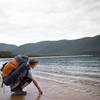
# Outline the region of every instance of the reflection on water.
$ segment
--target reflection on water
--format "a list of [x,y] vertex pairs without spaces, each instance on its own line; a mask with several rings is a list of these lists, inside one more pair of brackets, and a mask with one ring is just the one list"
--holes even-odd
[[36,100],[40,100],[40,99],[42,95],[40,94],[34,99]]
[[10,100],[25,100],[25,96],[21,96],[11,95]]
[[[13,93],[10,97],[10,100],[26,100],[28,99],[24,97],[26,97],[27,96],[19,95],[13,95]],[[32,97],[34,99],[32,100],[40,100],[40,99],[42,95],[40,94],[38,95],[33,97],[32,96],[30,97],[28,97],[29,100],[31,100],[29,99]]]

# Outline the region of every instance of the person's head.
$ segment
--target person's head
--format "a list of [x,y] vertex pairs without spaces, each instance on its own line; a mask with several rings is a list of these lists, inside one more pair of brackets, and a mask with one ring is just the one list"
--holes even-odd
[[33,58],[32,57],[29,61],[29,64],[31,68],[34,68],[37,64],[38,63],[37,59]]

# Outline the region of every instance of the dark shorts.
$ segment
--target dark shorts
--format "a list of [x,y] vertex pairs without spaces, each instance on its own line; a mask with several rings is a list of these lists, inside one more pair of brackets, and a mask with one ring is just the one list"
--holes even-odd
[[19,88],[23,89],[24,88],[32,82],[32,80],[31,79],[27,77],[23,77],[23,79],[22,80],[18,80],[14,83],[10,85],[11,91],[17,90]]

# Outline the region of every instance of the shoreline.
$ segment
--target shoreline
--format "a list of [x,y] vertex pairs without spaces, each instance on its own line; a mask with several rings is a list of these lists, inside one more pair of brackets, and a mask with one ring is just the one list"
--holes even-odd
[[[35,78],[39,85],[42,89],[43,91],[43,95],[39,95],[39,94],[36,87],[32,84],[34,83],[32,83],[24,89],[27,91],[27,95],[25,96],[12,96],[10,91],[9,87],[5,87],[5,91],[3,91],[0,87],[0,99],[3,100],[86,100],[84,99],[89,100],[100,100],[100,95],[95,95],[93,94],[95,93],[91,93],[91,92],[88,88],[87,90],[87,86],[83,85],[82,86],[78,83],[75,83],[78,85],[69,84],[69,83],[64,84],[49,80],[45,79],[43,79],[35,77]],[[93,87],[90,88],[99,92],[97,93],[99,94],[100,92],[100,86],[99,88]]]

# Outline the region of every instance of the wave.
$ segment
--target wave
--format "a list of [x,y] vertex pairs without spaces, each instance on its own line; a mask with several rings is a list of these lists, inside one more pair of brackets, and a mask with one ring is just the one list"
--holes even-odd
[[51,75],[61,77],[72,76],[76,77],[77,76],[85,77],[85,76],[93,78],[100,78],[100,72],[99,71],[97,72],[98,71],[94,72],[82,72],[78,71],[80,72],[76,71],[78,72],[74,71],[66,71],[66,73],[53,72],[51,71],[52,72],[42,71],[34,71],[34,73],[37,73]]
[[81,60],[83,61],[79,60],[80,61],[76,60],[78,61],[68,61],[70,62],[81,63],[100,63],[100,61],[95,60],[91,61],[85,61]]
[[68,58],[81,57],[92,57],[94,55],[72,55],[70,56],[50,56],[38,57],[36,58],[65,58],[63,57]]
[[[74,82],[74,81],[80,81],[80,80],[83,80],[83,81],[93,81],[94,82],[100,83],[100,77],[98,76],[98,78],[94,77],[75,76],[75,75],[61,75],[61,74],[56,74],[56,73],[49,73],[49,72],[40,72],[40,71],[37,71],[35,72],[35,71],[33,72],[33,77],[34,75],[41,78],[45,78],[45,79],[54,80],[59,82],[60,81],[62,83],[64,82],[64,83],[67,83],[68,81],[71,81],[72,82],[73,81]],[[100,75],[100,74],[99,75]]]

